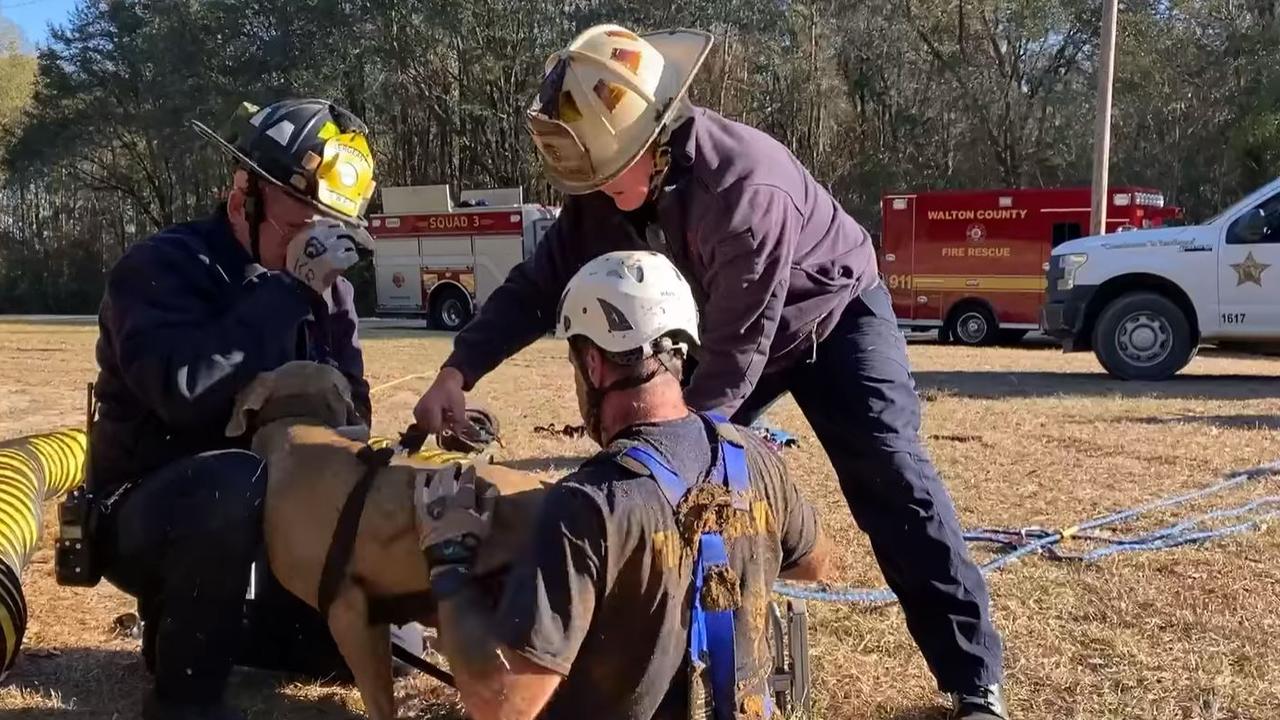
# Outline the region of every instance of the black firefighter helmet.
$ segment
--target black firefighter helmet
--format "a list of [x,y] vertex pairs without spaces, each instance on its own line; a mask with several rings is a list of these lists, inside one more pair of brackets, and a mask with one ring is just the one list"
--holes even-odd
[[[325,99],[288,99],[263,107],[243,102],[221,132],[215,132],[201,123],[192,121],[196,130],[233,158],[253,176],[277,185],[326,215],[346,223],[362,226],[366,223],[362,217],[376,185],[373,176],[373,158],[368,143],[366,126],[350,112]],[[262,213],[258,195],[252,212]]]

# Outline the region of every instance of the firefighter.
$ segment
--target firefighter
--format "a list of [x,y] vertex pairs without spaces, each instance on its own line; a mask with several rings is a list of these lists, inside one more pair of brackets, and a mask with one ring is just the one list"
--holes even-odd
[[[566,286],[557,336],[568,340],[581,414],[593,440],[605,449],[550,489],[526,554],[512,565],[497,612],[488,607],[482,591],[470,579],[469,564],[487,528],[488,509],[465,474],[458,481],[438,477],[427,487],[422,522],[433,592],[439,602],[443,647],[469,715],[477,720],[519,719],[574,720],[583,717],[689,719],[691,707],[712,706],[714,718],[766,717],[773,657],[766,634],[768,603],[776,577],[821,580],[829,551],[814,510],[791,481],[780,457],[761,439],[720,419],[689,412],[679,383],[687,350],[698,341],[697,308],[688,285],[670,261],[655,252],[608,253],[589,262]],[[705,501],[682,501],[689,492]],[[681,529],[698,528],[690,538]]]
[[855,521],[868,535],[883,575],[900,599],[910,632],[959,718],[992,720],[1006,718],[1001,696],[1002,642],[991,620],[986,582],[968,554],[952,502],[919,437],[920,408],[888,292],[880,283],[871,239],[784,146],[766,134],[689,103],[686,93],[713,40],[699,31],[661,31],[641,36],[616,25],[590,27],[547,61],[542,85],[526,117],[548,181],[570,197],[531,259],[516,267],[455,341],[452,352],[414,411],[418,421],[431,429],[459,420],[466,392],[503,361],[552,328],[560,317],[555,304],[568,279],[589,259],[615,249],[652,249],[668,255],[691,283],[702,310],[702,342],[684,397],[696,411],[718,411],[747,426],[782,394],[789,391],[808,419],[831,461]]
[[[235,395],[260,373],[297,359],[331,363],[349,378],[359,415],[351,424],[368,425],[371,414],[351,285],[339,274],[357,260],[357,245],[368,241],[360,220],[373,189],[373,163],[364,125],[350,113],[324,100],[288,100],[260,108],[245,103],[222,135],[196,123],[196,129],[237,163],[227,200],[208,217],[169,227],[129,248],[109,272],[99,317],[97,415],[91,431],[87,486],[95,507],[92,544],[107,580],[137,599],[144,626],[142,652],[155,681],[143,704],[142,718],[218,720],[244,717],[222,700],[232,662],[326,674],[343,667],[323,622],[316,613],[283,590],[264,569],[261,514],[265,489],[264,460],[247,450],[250,437],[225,437]],[[253,567],[253,600],[244,611]]]

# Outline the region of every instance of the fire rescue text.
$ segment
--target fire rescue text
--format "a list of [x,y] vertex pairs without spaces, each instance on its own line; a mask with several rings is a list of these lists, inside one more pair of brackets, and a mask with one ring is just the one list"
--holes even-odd
[[941,248],[941,253],[943,257],[986,257],[990,258],[999,257],[1012,257],[1011,247],[986,247],[962,246],[960,247],[945,247]]

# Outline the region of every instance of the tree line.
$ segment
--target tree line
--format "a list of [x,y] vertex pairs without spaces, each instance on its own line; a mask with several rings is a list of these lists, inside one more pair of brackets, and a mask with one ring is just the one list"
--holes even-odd
[[[0,29],[0,312],[95,312],[107,269],[130,244],[161,227],[209,212],[227,186],[227,162],[189,129],[192,118],[217,126],[242,100],[264,103],[284,95],[329,97],[362,116],[371,128],[381,186],[448,182],[459,188],[522,185],[528,197],[558,203],[540,173],[522,118],[548,55],[588,25],[611,20],[640,30],[679,26],[709,29],[718,39],[692,91],[695,102],[761,128],[785,142],[861,223],[876,230],[883,192],[972,187],[1049,187],[1089,184],[1101,7],[1094,0],[661,0],[647,3],[579,0],[85,0],[37,52],[24,45],[13,27]],[[1128,0],[1120,4],[1111,181],[1156,187],[1195,218],[1204,218],[1275,175],[1280,152],[1280,3],[1276,0]],[[357,275],[368,300],[367,273]]]

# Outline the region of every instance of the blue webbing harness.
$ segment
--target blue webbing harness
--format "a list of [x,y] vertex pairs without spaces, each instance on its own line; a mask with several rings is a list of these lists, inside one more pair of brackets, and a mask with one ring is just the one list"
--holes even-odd
[[[711,687],[711,703],[715,720],[733,720],[737,707],[734,608],[709,611],[703,607],[702,594],[704,579],[708,572],[728,567],[728,555],[723,535],[719,532],[705,532],[700,535],[694,565],[693,599],[690,623],[689,660],[694,668],[706,667]],[[725,426],[727,422],[723,417],[707,414],[701,416],[714,423],[719,434],[720,470],[717,477],[707,479],[725,485],[728,489],[735,509],[747,512],[749,485],[745,451],[736,432]],[[642,446],[632,446],[619,455],[619,462],[634,472],[645,474],[642,469],[656,481],[674,512],[687,492],[694,487],[672,470],[667,460]],[[643,467],[638,468],[627,462],[628,458]]]

